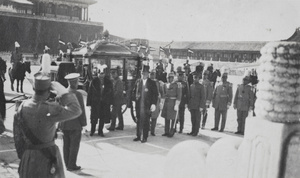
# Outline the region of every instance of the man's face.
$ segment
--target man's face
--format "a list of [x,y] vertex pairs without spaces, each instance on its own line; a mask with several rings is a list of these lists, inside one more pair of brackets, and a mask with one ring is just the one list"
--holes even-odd
[[101,72],[99,72],[98,75],[99,79],[102,80],[104,79],[105,74]]
[[152,79],[152,80],[156,78],[156,73],[152,72],[151,74],[150,72],[150,79]]
[[183,81],[184,77],[184,75],[182,74],[180,75],[178,75],[178,81]]
[[222,82],[226,82],[227,80],[227,76],[222,76]]
[[142,72],[143,79],[147,79],[149,76],[149,72],[143,71],[145,72]]
[[171,76],[169,77],[168,78],[168,82],[171,83],[173,82],[174,78],[175,77]]
[[193,79],[194,77],[194,83],[199,83],[200,77],[201,76],[195,75],[194,75]]
[[208,79],[208,74],[206,73],[203,74],[204,78],[204,79]]

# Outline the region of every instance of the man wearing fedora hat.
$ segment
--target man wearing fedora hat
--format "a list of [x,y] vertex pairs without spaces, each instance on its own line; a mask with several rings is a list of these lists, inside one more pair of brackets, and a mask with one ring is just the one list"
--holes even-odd
[[[74,93],[70,93],[64,86],[57,82],[51,82],[50,77],[42,73],[35,74],[32,82],[34,91],[32,98],[22,102],[18,108],[14,118],[14,136],[16,147],[17,149],[18,140],[17,133],[21,133],[19,129],[15,129],[15,122],[18,120],[22,120],[23,124],[22,129],[24,134],[29,142],[26,143],[26,150],[22,155],[18,151],[18,155],[21,160],[19,167],[19,173],[20,177],[65,177],[61,156],[58,147],[54,144],[54,139],[56,128],[56,123],[59,122],[74,119],[81,115],[82,111],[79,103]],[[56,94],[60,99],[60,103],[46,101],[50,94],[50,90],[56,93]]]
[[245,121],[248,115],[248,112],[252,110],[253,109],[254,95],[252,88],[249,84],[250,82],[250,78],[249,76],[245,76],[243,79],[243,83],[242,85],[238,85],[235,95],[234,99],[234,103],[233,105],[234,109],[237,109],[237,121],[238,123],[237,132],[234,133],[236,134],[244,134],[245,125]]
[[227,116],[227,111],[229,108],[232,102],[232,94],[233,96],[232,89],[232,83],[231,83],[227,81],[228,75],[228,73],[224,72],[222,76],[222,83],[217,86],[214,91],[213,96],[213,106],[215,109],[215,126],[210,130],[218,130],[219,127],[220,117],[222,115],[221,129],[218,131],[223,132],[225,127]]
[[78,91],[77,90],[78,86],[78,82],[80,74],[78,73],[70,73],[64,77],[68,82],[68,91],[75,94],[80,104],[82,112],[82,114],[78,117],[74,119],[66,121],[60,122],[59,126],[63,133],[63,149],[64,161],[67,168],[67,170],[71,171],[75,170],[79,170],[81,167],[76,164],[78,152],[80,147],[81,135],[82,127],[86,126],[87,124],[85,110],[84,102],[82,94]]
[[[136,133],[137,137],[133,140],[136,141],[140,141],[140,139],[142,143],[148,142],[147,141],[149,131],[150,121],[151,112],[155,111],[158,98],[158,90],[155,81],[151,80],[149,77],[149,66],[144,65],[143,67],[142,74],[142,78],[137,80],[133,92],[135,94],[136,100],[136,104],[137,124],[137,128]],[[141,135],[143,135],[143,137],[141,140]]]

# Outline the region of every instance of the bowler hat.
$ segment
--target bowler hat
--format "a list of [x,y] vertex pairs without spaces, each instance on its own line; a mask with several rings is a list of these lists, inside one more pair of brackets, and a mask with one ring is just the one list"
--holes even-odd
[[49,89],[51,85],[51,80],[49,76],[49,75],[44,74],[44,73],[39,72],[34,75],[33,84],[33,88],[36,90],[43,90],[41,91]]

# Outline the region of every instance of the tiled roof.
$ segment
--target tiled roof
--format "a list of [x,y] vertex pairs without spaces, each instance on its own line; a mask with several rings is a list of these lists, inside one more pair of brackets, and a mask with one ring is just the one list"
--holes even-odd
[[298,28],[297,28],[293,35],[289,38],[285,40],[282,41],[293,41],[300,42],[300,27]]
[[[268,42],[256,42],[252,41],[238,42],[220,42],[216,41],[196,42],[192,42],[184,41],[182,42],[173,42],[171,45],[171,49],[187,49],[189,48],[193,50],[220,50],[239,51],[260,51],[260,49]],[[149,41],[149,46],[159,49],[159,46],[165,47],[168,43],[169,42],[165,42]],[[168,49],[168,47],[165,48]]]

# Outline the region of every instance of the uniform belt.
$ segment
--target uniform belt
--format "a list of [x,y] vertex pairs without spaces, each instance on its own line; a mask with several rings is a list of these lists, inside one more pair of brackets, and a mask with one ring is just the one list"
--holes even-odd
[[220,95],[220,97],[228,97],[228,95]]
[[168,99],[177,99],[177,97],[168,97]]
[[37,145],[28,145],[28,149],[33,150],[39,150],[45,148],[50,147],[55,145],[55,142],[53,141],[50,142]]

